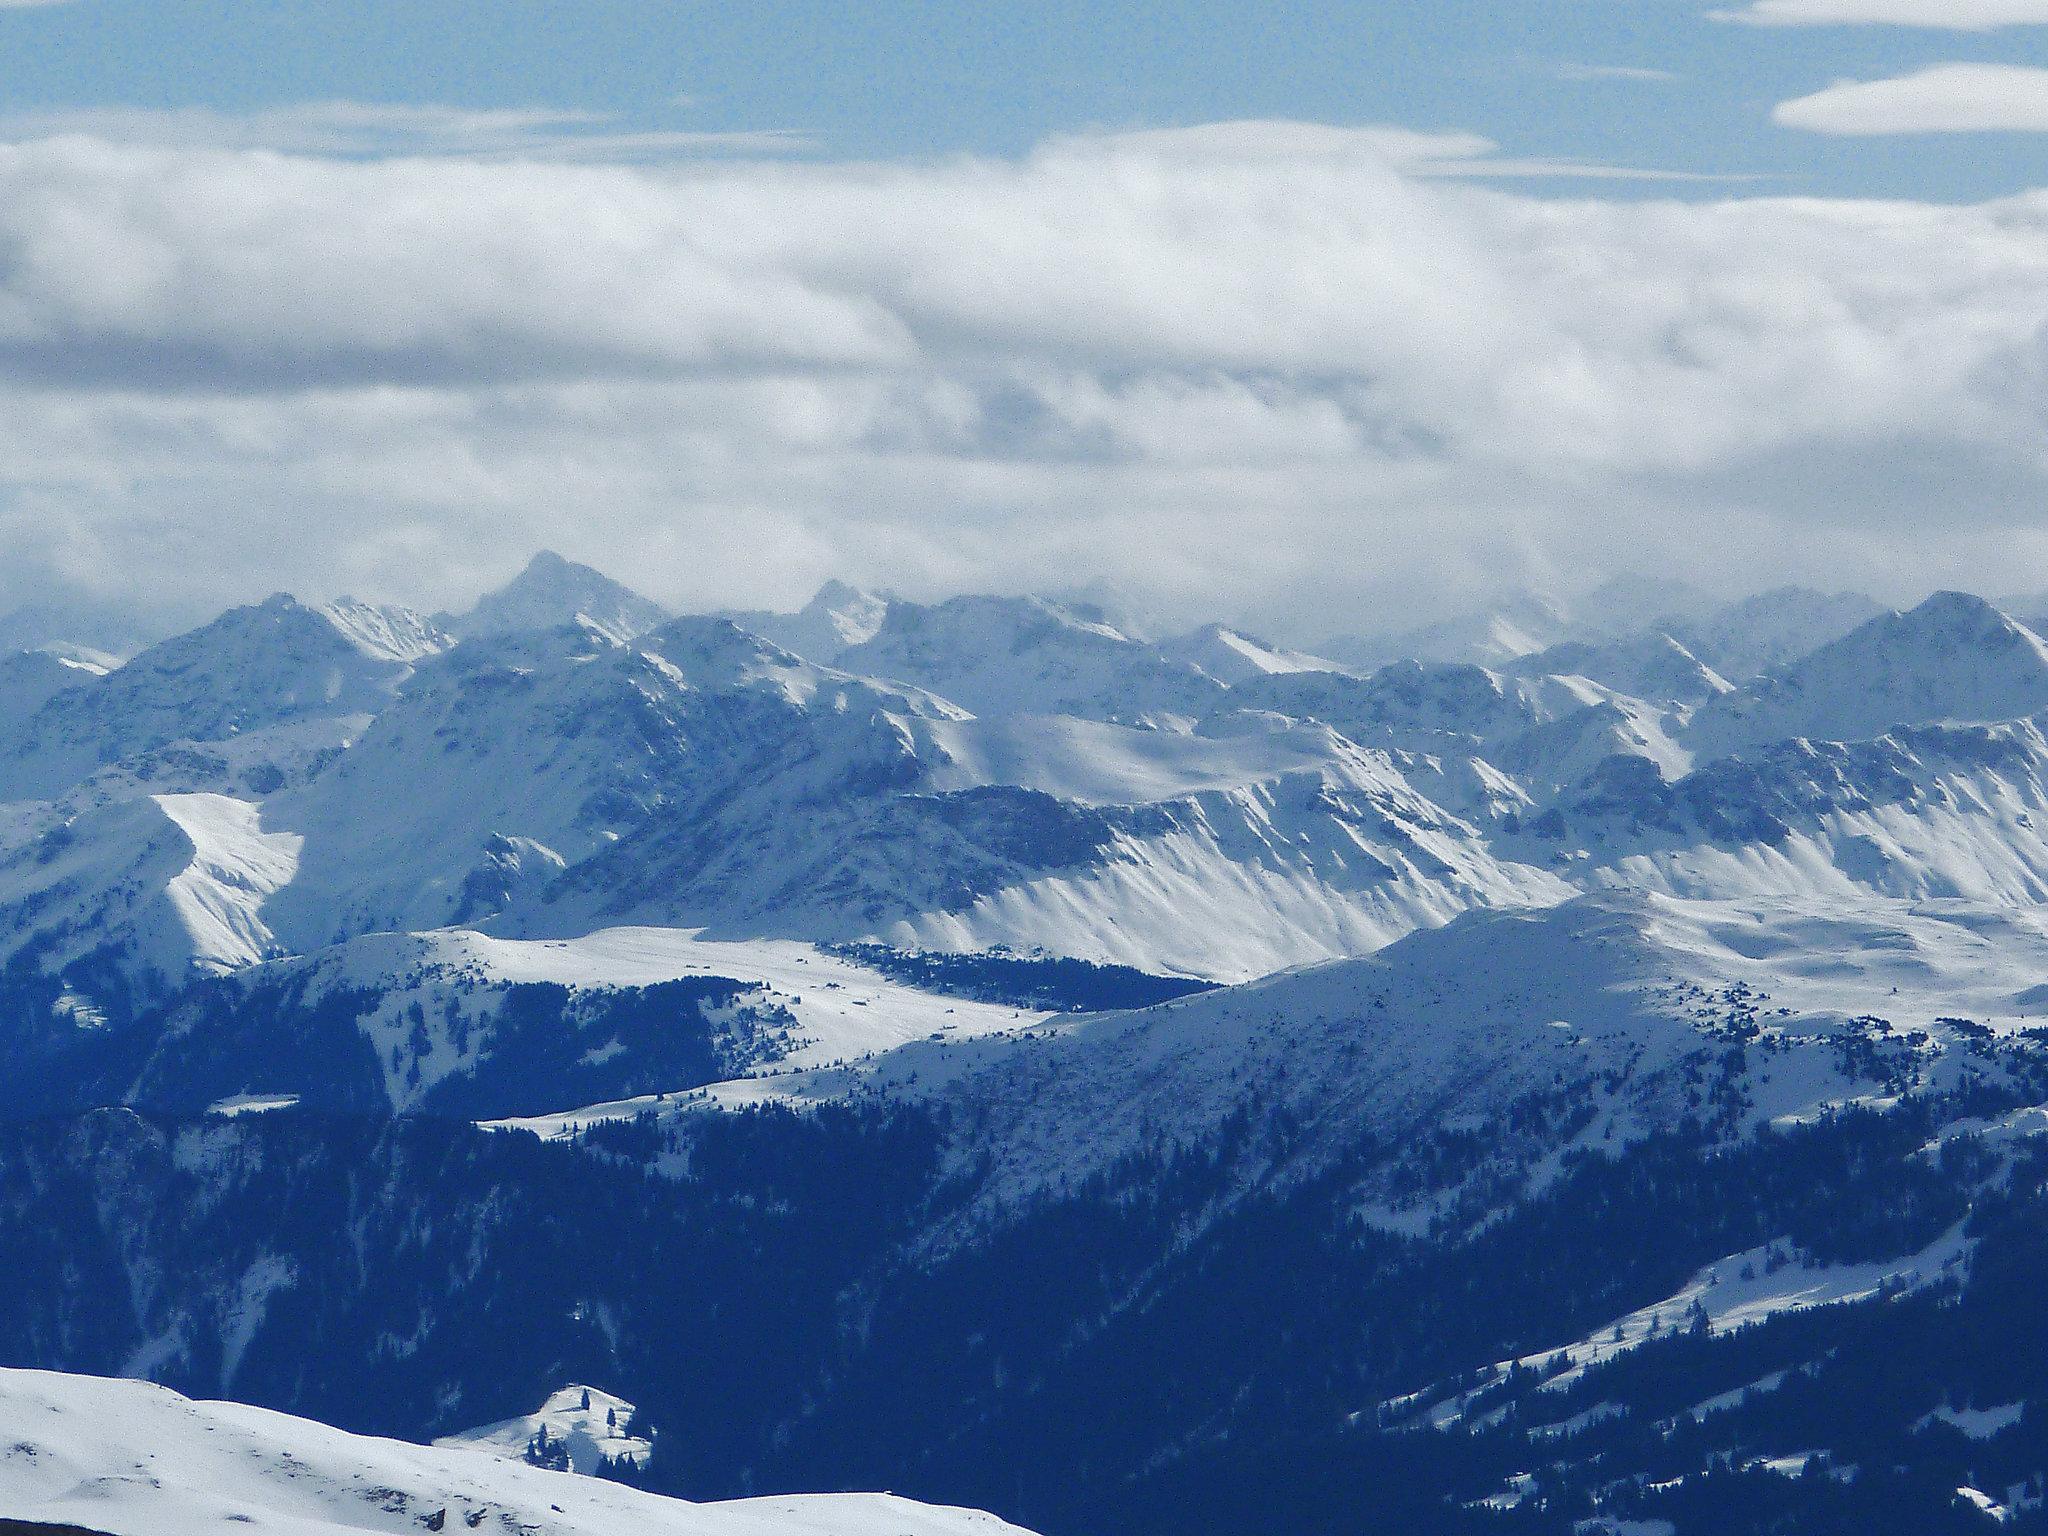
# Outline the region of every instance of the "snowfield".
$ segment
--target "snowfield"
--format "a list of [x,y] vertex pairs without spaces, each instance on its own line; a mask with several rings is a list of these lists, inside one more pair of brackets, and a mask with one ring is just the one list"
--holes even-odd
[[[795,1016],[799,1045],[772,1065],[777,1069],[806,1068],[842,1062],[938,1035],[964,1039],[1027,1026],[1044,1014],[924,991],[889,978],[878,971],[798,941],[706,939],[697,929],[619,928],[563,940],[516,940],[457,930],[415,936],[421,952],[413,964],[446,982],[466,976],[511,983],[547,982],[579,989],[643,987],[694,976],[722,978],[759,985]],[[355,973],[360,981],[381,985],[393,972],[382,964]]]
[[[884,1094],[969,1106],[977,1130],[970,1156],[990,1158],[989,1196],[1006,1201],[1099,1172],[1150,1145],[1203,1146],[1234,1113],[1288,1114],[1327,1155],[1372,1135],[1395,1143],[1444,1125],[1482,1126],[1524,1096],[1562,1088],[1595,1108],[1570,1145],[1614,1147],[1667,1123],[1688,1105],[1688,1077],[1722,1059],[1734,1038],[1754,1039],[1741,1079],[1744,1127],[1794,1120],[1896,1091],[1857,1063],[1873,1048],[1922,1086],[1954,1083],[1974,1062],[1973,1030],[2006,1037],[2048,1016],[2048,912],[1946,903],[1703,902],[1616,892],[1530,912],[1473,912],[1365,958],[1310,967],[1132,1012],[1057,1018],[976,1039],[921,1040],[849,1066],[723,1085],[664,1102],[639,1100],[518,1122],[544,1136],[649,1110],[675,1115],[772,1099],[799,1104]],[[1429,1207],[1370,1211],[1389,1229],[1412,1230],[1432,1213]],[[1566,1149],[1537,1150],[1537,1178]]]
[[475,1450],[523,1464],[543,1429],[549,1442],[558,1445],[571,1471],[585,1475],[597,1475],[603,1460],[629,1458],[637,1464],[645,1461],[652,1442],[626,1433],[636,1405],[602,1390],[574,1383],[550,1395],[536,1412],[439,1438],[433,1444],[441,1448]]
[[311,1421],[238,1404],[196,1401],[144,1382],[0,1369],[0,1516],[124,1536],[215,1536],[228,1529],[291,1536],[482,1530],[500,1536],[999,1536],[1021,1530],[981,1512],[930,1507],[882,1494],[790,1496],[701,1505],[659,1497],[593,1478],[530,1467],[463,1448],[435,1448],[354,1435]]

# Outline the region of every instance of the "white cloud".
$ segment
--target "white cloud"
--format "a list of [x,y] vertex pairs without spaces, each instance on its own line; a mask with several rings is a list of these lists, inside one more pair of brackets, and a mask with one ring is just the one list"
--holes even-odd
[[2008,26],[2048,24],[2048,0],[1756,0],[1741,9],[1709,13],[1719,19],[1762,25],[1789,26],[1842,25],[1891,25],[1939,30],[1984,31]]
[[2048,132],[2048,69],[1985,63],[1949,63],[1930,67],[1908,76],[1864,82],[1841,81],[1817,93],[1780,104],[1773,112],[1773,120],[1782,126],[1835,135],[1880,135],[1991,131]]
[[1484,141],[1280,123],[1061,138],[1024,157],[897,164],[718,159],[632,167],[414,158],[365,162],[63,138],[0,148],[0,608],[47,580],[215,603],[280,586],[454,602],[543,543],[599,562],[678,602],[786,600],[829,572],[921,590],[1068,584],[1085,570],[1184,608],[1226,610],[1311,634],[1365,604],[1413,603],[1442,585],[1659,562],[1704,580],[2019,584],[2012,566],[2048,555],[2031,513],[2048,491],[2048,194],[1968,208],[1756,198],[1694,203],[1538,199],[1433,174],[1448,163],[1489,160]]

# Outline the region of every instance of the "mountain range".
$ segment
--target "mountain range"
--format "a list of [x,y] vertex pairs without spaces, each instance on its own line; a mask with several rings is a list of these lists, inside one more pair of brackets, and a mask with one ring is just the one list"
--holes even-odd
[[[242,1517],[282,1529],[417,1529],[435,1510],[538,1529],[836,1530],[1239,1531],[1816,1532],[2042,1528],[2048,1350],[2028,1280],[2048,1243],[2048,644],[2015,603],[1944,591],[1900,612],[1851,595],[1782,590],[1729,603],[1661,578],[1298,651],[1220,623],[1158,637],[1078,601],[974,594],[928,604],[831,583],[800,611],[675,615],[592,569],[546,554],[464,614],[273,596],[127,657],[61,644],[0,656],[0,1203],[1,1516],[124,1534]],[[623,1451],[552,1471],[547,1425]],[[785,1500],[804,1491],[885,1487],[939,1505]],[[602,1437],[571,1401],[593,1392],[614,1411]],[[513,1448],[501,1483],[471,1443]]]

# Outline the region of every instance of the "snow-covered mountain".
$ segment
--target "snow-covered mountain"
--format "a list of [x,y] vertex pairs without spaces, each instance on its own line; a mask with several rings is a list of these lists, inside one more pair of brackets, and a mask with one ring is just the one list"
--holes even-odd
[[1536,862],[1570,863],[1601,884],[1733,897],[1785,893],[1953,898],[2024,907],[2040,903],[2048,889],[2048,744],[2035,724],[2025,721],[1989,726],[1933,726],[1899,730],[1870,742],[1784,742],[1738,759],[1714,760],[1669,783],[1637,763],[1613,759],[1503,845]]
[[1210,624],[1158,642],[1158,650],[1166,656],[1192,664],[1211,677],[1233,686],[1273,674],[1342,671],[1337,663],[1310,654],[1275,645],[1225,625]]
[[131,605],[60,590],[47,598],[0,613],[0,651],[37,650],[104,668],[113,667],[166,635],[170,627],[155,616],[143,617]]
[[1937,593],[1909,612],[1883,614],[1804,657],[1705,703],[1690,724],[1686,743],[1700,755],[1718,756],[1796,737],[1836,741],[1868,740],[1898,725],[2012,720],[2048,708],[2048,644],[1981,598],[1960,592]]
[[[277,598],[160,645],[105,677],[44,659],[17,658],[26,723],[0,763],[18,798],[0,827],[0,951],[51,974],[119,978],[123,1005],[167,998],[188,980],[382,933],[479,924],[501,935],[565,940],[621,924],[708,930],[719,937],[881,942],[946,951],[1021,950],[1226,981],[1369,950],[1476,906],[1542,905],[1617,884],[1705,894],[1851,889],[2033,901],[2038,735],[2017,722],[1985,736],[1882,736],[1896,721],[2013,720],[2048,706],[2048,648],[1986,603],[1950,593],[1867,626],[1736,690],[1668,632],[1562,643],[1498,669],[1408,660],[1360,677],[1211,628],[1191,638],[1245,664],[1233,685],[1187,657],[1047,603],[966,598],[929,608],[829,587],[805,612],[832,632],[842,666],[822,666],[722,618],[684,618],[621,641],[585,610],[603,578],[543,556],[520,582],[520,604],[482,604],[509,627],[457,643],[405,611]],[[565,589],[585,622],[513,628],[512,609],[543,619],[563,610],[525,599]],[[1795,736],[1843,746],[1778,747]]]
[[891,605],[891,599],[834,580],[826,582],[804,607],[793,614],[759,610],[732,610],[721,615],[742,628],[756,634],[797,655],[821,664],[835,665],[841,653],[873,638],[882,626]]
[[552,551],[539,551],[510,583],[482,597],[466,614],[439,616],[438,625],[462,639],[577,625],[621,644],[661,624],[670,616],[661,606],[590,567],[567,560]]
[[1673,631],[1689,649],[1727,679],[1738,683],[1791,663],[1884,613],[1883,606],[1859,592],[1825,593],[1802,587],[1782,587],[1739,600],[1713,612],[1677,624]]
[[923,990],[860,962],[796,941],[713,941],[686,929],[607,929],[571,940],[509,940],[462,929],[372,934],[313,954],[245,964],[215,984],[188,988],[147,1027],[109,1086],[136,1102],[192,1113],[226,1103],[289,1103],[322,1110],[423,1112],[492,1120],[582,1102],[682,1092],[710,1082],[845,1062],[925,1038],[965,1038],[1031,1027],[1043,1011]]
[[104,674],[106,668],[40,651],[24,650],[0,656],[0,725],[10,736],[55,694]]
[[433,647],[424,623],[397,610],[373,610],[360,605],[308,606],[282,593],[254,606],[232,610],[207,626],[157,644],[118,668],[52,694],[0,748],[0,799],[48,798],[59,794],[103,767],[180,743],[222,741],[271,727],[317,720],[362,722],[388,704],[411,671],[410,661]]
[[878,1493],[786,1497],[694,1505],[599,1480],[506,1461],[466,1446],[429,1447],[345,1433],[316,1422],[233,1403],[195,1401],[145,1382],[0,1369],[0,1518],[31,1522],[31,1529],[123,1536],[203,1536],[243,1528],[301,1536],[477,1530],[556,1533],[563,1536],[996,1536],[1021,1530],[977,1511],[933,1508]]
[[[1404,1147],[1450,1125],[1497,1127],[1493,1158],[1552,1167],[1568,1146],[1617,1146],[1644,1138],[1720,1096],[1738,1111],[1725,1132],[1738,1137],[1766,1123],[1812,1116],[1884,1087],[1868,1047],[1915,1038],[1911,1051],[1878,1053],[1923,1085],[1966,1081],[1984,1040],[2018,1040],[2048,1014],[2048,912],[1822,900],[1694,901],[1615,891],[1536,911],[1476,911],[1363,958],[1310,967],[1132,1012],[1041,1022],[1024,1044],[1001,1036],[916,1042],[878,1060],[776,1080],[775,1090],[802,1103],[876,1094],[935,1099],[962,1112],[977,1129],[962,1155],[988,1166],[991,1197],[1015,1201],[1056,1182],[1079,1183],[1148,1148],[1212,1146],[1235,1117],[1286,1122],[1295,1156],[1315,1165],[1365,1141]],[[1544,1119],[1517,1120],[1518,1105],[1554,1094],[1575,1106],[1564,1131]],[[1737,1085],[1714,1084],[1731,1040],[1759,1042]],[[580,1115],[545,1117],[535,1127],[555,1135],[619,1112],[600,1105]],[[1415,1216],[1396,1199],[1380,1214],[1398,1230]]]
[[1695,706],[1730,690],[1733,686],[1676,639],[1659,629],[1601,642],[1568,641],[1510,663],[1504,670],[1518,678],[1580,677],[1616,693],[1628,695],[1662,707]]
[[1226,707],[1257,709],[1327,723],[1361,745],[1417,752],[1449,751],[1469,755],[1489,742],[1520,733],[1547,717],[1541,707],[1499,674],[1474,665],[1402,661],[1361,677],[1335,672],[1301,670],[1262,676],[1231,690]]
[[1337,660],[1366,671],[1398,661],[1498,666],[1545,649],[1573,636],[1574,622],[1568,605],[1555,596],[1526,592],[1508,594],[1495,604],[1471,613],[1410,629],[1378,634],[1339,635],[1318,648]]
[[[463,621],[282,598],[235,612],[104,673],[39,656],[0,661],[0,1039],[13,1069],[0,1099],[0,1360],[118,1371],[454,1444],[431,1450],[277,1428],[275,1457],[220,1410],[161,1395],[75,1407],[102,1440],[55,1434],[73,1388],[0,1380],[1,1512],[117,1533],[230,1517],[311,1531],[509,1523],[573,1530],[728,1517],[520,1464],[543,1429],[575,1467],[635,1445],[633,1473],[673,1491],[899,1486],[1069,1530],[1349,1530],[1368,1496],[1392,1529],[1467,1533],[1498,1513],[1536,1534],[1724,1528],[1739,1493],[1789,1531],[1871,1529],[1870,1507],[1934,1529],[1965,1486],[2020,1523],[2035,1507],[2039,1253],[2047,1246],[2048,645],[1996,607],[1956,593],[1847,625],[1857,601],[1801,595],[1722,607],[1675,583],[1634,581],[1482,642],[1491,663],[1410,656],[1362,673],[1213,626],[1158,643],[1064,603],[980,597],[922,606],[830,586],[800,614],[664,619],[597,575],[547,558]],[[818,1504],[822,1530],[954,1530],[952,1514],[867,1502]],[[1872,1364],[1898,1338],[1935,1365],[1904,1383]],[[1859,1476],[1781,1476],[1816,1446]]]
[[916,684],[953,701],[977,715],[1062,714],[1133,724],[1201,716],[1217,705],[1226,685],[1190,661],[1167,654],[1110,626],[1037,598],[961,597],[931,606],[894,601],[873,636],[838,653],[834,664],[848,671]]

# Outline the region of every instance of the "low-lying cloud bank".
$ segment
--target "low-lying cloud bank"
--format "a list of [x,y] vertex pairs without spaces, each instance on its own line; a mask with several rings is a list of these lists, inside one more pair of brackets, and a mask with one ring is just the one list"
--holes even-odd
[[2039,524],[2048,393],[2048,194],[1971,207],[1747,197],[1709,202],[1537,198],[1443,177],[1488,155],[1477,139],[1280,122],[1060,138],[1021,159],[863,165],[732,158],[643,167],[430,158],[340,159],[66,136],[0,147],[0,608],[57,579],[199,604],[281,586],[446,602],[506,572],[538,543],[594,559],[675,602],[791,600],[828,572],[920,590],[1062,585],[1092,574],[1164,604],[1340,628],[1359,606],[1412,605],[1451,588],[1664,563],[1711,584],[1799,577],[1904,591],[1946,580],[2015,587],[2015,565],[2048,557]]

